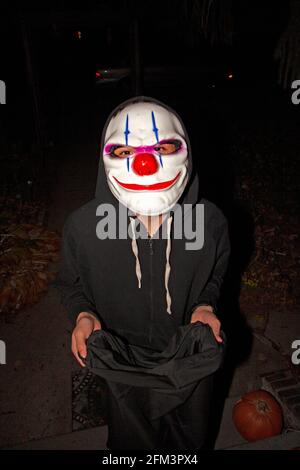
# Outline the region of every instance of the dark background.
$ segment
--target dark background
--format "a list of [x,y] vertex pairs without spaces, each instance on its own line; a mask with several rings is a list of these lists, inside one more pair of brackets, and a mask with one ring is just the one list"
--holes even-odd
[[[205,174],[203,190],[208,197],[222,203],[223,199],[222,187],[231,177],[225,154],[230,133],[227,129],[229,122],[237,118],[250,119],[297,113],[295,107],[291,106],[290,87],[285,92],[278,82],[278,64],[274,60],[274,50],[289,21],[289,4],[285,1],[272,2],[253,0],[235,1],[225,0],[225,2],[214,2],[217,6],[205,31],[192,7],[195,2],[183,1],[168,2],[146,1],[142,3],[131,1],[108,2],[104,1],[82,2],[44,2],[42,7],[28,1],[26,7],[17,2],[1,3],[1,79],[5,80],[7,88],[7,106],[1,108],[1,144],[8,153],[15,146],[24,151],[33,148],[42,155],[38,164],[45,164],[45,150],[49,145],[63,143],[70,134],[84,137],[87,132],[91,139],[100,134],[103,123],[111,109],[121,101],[135,94],[150,95],[166,102],[181,114],[191,135],[193,147],[204,156],[198,159],[200,174]],[[96,85],[95,72],[96,67],[131,67],[131,76],[114,85]],[[78,30],[82,36],[78,40]]]
[[[263,335],[272,314],[279,311],[286,320],[283,329],[291,328],[288,312],[299,312],[299,244],[297,236],[299,229],[299,107],[291,102],[291,82],[300,78],[299,50],[300,9],[294,8],[298,1],[214,0],[207,18],[209,1],[99,1],[87,2],[46,1],[39,5],[31,2],[0,2],[0,79],[6,82],[7,104],[0,107],[0,176],[2,209],[7,198],[42,202],[46,208],[45,224],[60,233],[66,216],[93,196],[101,130],[111,110],[122,101],[137,94],[152,96],[173,107],[181,116],[190,135],[195,163],[200,179],[201,194],[218,205],[228,218],[232,245],[232,257],[221,298],[223,326],[230,341],[227,363],[220,381],[220,408],[230,388],[237,367],[250,358],[253,371],[257,364],[251,354],[254,332]],[[45,398],[55,393],[66,380],[66,365],[54,370],[54,362],[45,368],[56,376],[56,387],[37,375],[28,385],[28,396],[24,405],[21,389],[7,401],[11,408],[19,409],[4,436],[3,441],[11,444],[66,431],[67,425],[49,425],[43,433],[31,417],[29,408],[30,396],[36,396],[40,407],[43,403],[36,392],[40,385],[40,395]],[[38,307],[34,312],[6,312],[0,316],[15,362],[40,355],[46,362],[56,346],[38,341],[45,320]],[[132,73],[117,83],[96,83],[95,72],[99,68],[128,67]],[[69,352],[70,327],[64,323],[64,333],[58,315],[48,327],[50,339],[63,334],[63,347]],[[30,372],[25,366],[22,373],[15,363],[7,376],[6,394],[18,382],[18,374]],[[30,421],[27,430],[17,426],[23,415]],[[285,53],[279,62],[273,57],[281,44]],[[242,376],[235,391],[241,393],[247,380]],[[25,343],[32,337],[36,339],[35,346],[28,348]],[[281,65],[286,72],[286,81],[280,74]],[[46,407],[45,414],[51,417],[52,411]],[[46,310],[53,312],[52,300]],[[64,365],[66,350],[60,360]]]

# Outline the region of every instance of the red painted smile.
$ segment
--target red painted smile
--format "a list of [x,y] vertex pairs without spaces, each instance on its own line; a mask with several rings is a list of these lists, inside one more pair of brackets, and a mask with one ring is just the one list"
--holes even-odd
[[168,181],[147,185],[133,184],[129,184],[120,182],[117,178],[114,177],[114,178],[120,186],[121,186],[126,189],[137,191],[142,190],[148,190],[146,191],[153,190],[160,190],[168,188],[176,182],[181,172],[179,172],[175,177],[174,179]]

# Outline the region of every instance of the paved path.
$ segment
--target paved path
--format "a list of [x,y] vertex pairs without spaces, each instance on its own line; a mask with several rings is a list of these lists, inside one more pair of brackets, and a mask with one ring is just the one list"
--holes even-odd
[[[0,447],[71,432],[71,369],[76,367],[70,352],[70,336],[71,328],[60,302],[58,292],[52,286],[39,303],[12,316],[8,323],[1,325],[1,339],[5,341],[7,350],[7,364],[0,367],[1,380],[0,393],[1,404],[0,413]],[[86,144],[75,138],[55,150],[57,167],[55,182],[50,210],[49,228],[61,231],[66,215],[92,197],[94,185],[96,161],[96,143]]]

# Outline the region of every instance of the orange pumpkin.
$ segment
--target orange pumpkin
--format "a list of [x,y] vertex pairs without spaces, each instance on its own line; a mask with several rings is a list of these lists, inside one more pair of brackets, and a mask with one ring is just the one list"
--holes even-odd
[[263,390],[256,390],[248,393],[241,397],[241,399],[236,402],[233,408],[233,421],[237,429],[243,438],[251,442],[263,439],[277,435],[281,433],[283,425],[283,417],[282,408],[276,400],[270,393]]

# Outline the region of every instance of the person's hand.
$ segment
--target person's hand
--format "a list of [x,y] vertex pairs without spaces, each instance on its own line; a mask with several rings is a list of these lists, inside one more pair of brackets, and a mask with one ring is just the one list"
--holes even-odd
[[199,321],[210,326],[212,330],[216,340],[218,343],[222,343],[223,341],[220,335],[220,331],[221,325],[220,321],[214,313],[212,307],[208,306],[200,306],[196,308],[192,314],[191,319],[191,323],[193,323]]
[[87,353],[86,341],[93,331],[100,330],[101,328],[101,324],[99,320],[93,315],[87,312],[81,312],[78,316],[76,322],[76,326],[73,331],[72,336],[72,345],[71,349],[76,359],[83,368],[85,365],[81,359],[80,356],[84,358],[86,357]]

